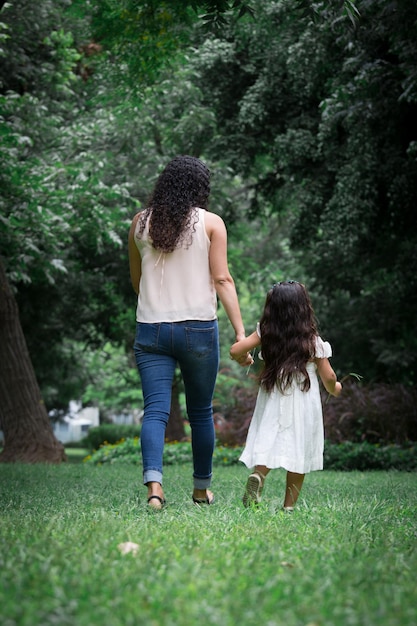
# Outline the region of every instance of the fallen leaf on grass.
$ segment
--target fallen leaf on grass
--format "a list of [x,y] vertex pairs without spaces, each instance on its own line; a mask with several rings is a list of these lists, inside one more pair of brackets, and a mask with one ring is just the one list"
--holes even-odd
[[139,545],[135,543],[131,542],[126,542],[118,544],[118,548],[122,554],[134,553],[132,555],[136,555],[139,548]]

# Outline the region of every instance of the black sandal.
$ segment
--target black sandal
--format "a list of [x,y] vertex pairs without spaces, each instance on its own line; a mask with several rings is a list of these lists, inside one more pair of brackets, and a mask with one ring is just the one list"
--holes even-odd
[[194,498],[196,497],[192,496],[193,503],[197,505],[205,504],[206,505],[211,505],[213,504],[215,500],[215,497],[214,494],[212,498],[211,501],[207,495],[206,498]]
[[[166,502],[165,498],[163,498],[155,494],[148,497],[147,501],[149,508],[156,509],[154,510],[159,510],[163,508],[166,504]],[[150,505],[150,501],[153,499],[157,499],[159,502],[161,506],[159,507]]]

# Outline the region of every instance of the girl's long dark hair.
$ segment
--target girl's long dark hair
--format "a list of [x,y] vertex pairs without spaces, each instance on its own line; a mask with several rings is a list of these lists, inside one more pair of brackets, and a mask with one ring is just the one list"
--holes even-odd
[[310,387],[310,379],[306,368],[308,360],[314,358],[317,332],[317,326],[310,298],[304,285],[293,281],[289,281],[275,284],[267,295],[263,314],[260,323],[262,356],[264,361],[264,368],[260,375],[260,383],[267,392],[271,392],[275,384],[283,394],[290,387],[294,379],[300,382],[302,391],[307,391]]
[[148,208],[142,213],[139,223],[139,236],[143,232],[149,214],[150,218],[149,232],[153,247],[163,252],[171,252],[177,247],[190,245],[198,216],[193,209],[197,207],[206,209],[210,192],[210,171],[204,163],[195,157],[187,156],[178,156],[171,160],[160,175],[148,203]]

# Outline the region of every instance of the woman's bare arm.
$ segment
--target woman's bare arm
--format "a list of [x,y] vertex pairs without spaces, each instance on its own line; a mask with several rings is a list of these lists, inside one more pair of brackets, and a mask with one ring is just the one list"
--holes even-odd
[[210,271],[217,294],[235,331],[237,340],[244,338],[245,332],[240,309],[234,281],[229,271],[227,256],[227,233],[225,225],[222,219],[214,213],[206,212],[205,216],[206,232],[211,242],[209,256]]
[[137,247],[134,240],[134,235],[137,222],[140,214],[138,213],[133,219],[129,232],[128,243],[128,251],[129,261],[130,275],[132,286],[136,294],[140,293],[139,292],[139,286],[141,275],[141,256]]

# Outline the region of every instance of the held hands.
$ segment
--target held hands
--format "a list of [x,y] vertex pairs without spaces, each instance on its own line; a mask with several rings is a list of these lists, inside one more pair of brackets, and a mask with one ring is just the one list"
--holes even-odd
[[247,337],[242,337],[236,336],[236,342],[231,346],[230,351],[230,358],[238,363],[242,367],[249,367],[255,362],[250,352],[260,344],[260,340],[258,335],[255,330],[252,334]]
[[251,366],[254,362],[254,360],[250,352],[240,353],[239,353],[234,349],[236,345],[235,343],[230,350],[230,356],[231,360],[235,360],[241,367],[247,367]]

